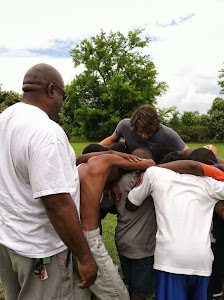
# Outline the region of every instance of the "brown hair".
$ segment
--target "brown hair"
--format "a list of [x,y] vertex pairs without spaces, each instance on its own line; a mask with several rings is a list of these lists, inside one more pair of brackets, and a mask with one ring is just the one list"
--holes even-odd
[[143,105],[135,110],[132,115],[130,119],[130,124],[132,132],[133,131],[137,131],[139,126],[140,126],[143,131],[148,134],[154,134],[160,130],[162,126],[162,123],[160,117],[159,117],[155,108],[149,105]]

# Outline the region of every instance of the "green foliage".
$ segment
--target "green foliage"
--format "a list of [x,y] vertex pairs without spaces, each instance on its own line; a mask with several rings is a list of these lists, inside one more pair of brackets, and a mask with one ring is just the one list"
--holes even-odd
[[15,103],[20,101],[21,97],[19,94],[12,91],[8,92],[4,91],[1,90],[1,84],[0,87],[0,113],[2,112],[8,107]]
[[218,83],[220,86],[221,87],[220,94],[224,94],[224,79],[223,81],[224,75],[224,69],[222,69],[218,72],[220,72],[219,78],[222,80],[218,81]]
[[170,121],[171,116],[173,117],[176,112],[176,106],[172,106],[174,107],[160,109],[159,107],[158,109],[158,113],[161,119],[163,124],[167,126]]
[[122,118],[129,117],[134,110],[141,105],[146,104],[154,105],[156,102],[156,98],[166,91],[167,87],[166,82],[156,82],[157,72],[153,63],[150,59],[150,55],[142,55],[141,50],[149,45],[149,38],[141,39],[142,30],[137,29],[128,33],[127,38],[119,32],[115,33],[111,32],[108,35],[102,30],[100,34],[89,39],[85,39],[70,52],[75,66],[84,65],[86,69],[72,81],[71,85],[66,87],[66,90],[70,95],[69,101],[65,104],[61,113],[61,122],[70,138],[74,134],[83,135],[90,139],[101,139],[113,132],[116,125]]
[[224,141],[224,99],[220,98],[216,98],[213,103],[211,108],[208,112],[209,122],[209,130],[213,141],[222,142]]
[[200,115],[198,111],[190,112],[186,111],[181,114],[177,111],[176,107],[171,107],[169,111],[169,109],[165,110],[159,110],[159,114],[162,115],[162,120],[164,124],[173,129],[177,132],[186,143],[193,142],[207,142],[212,139],[211,134],[209,128],[209,120],[208,116],[204,114]]

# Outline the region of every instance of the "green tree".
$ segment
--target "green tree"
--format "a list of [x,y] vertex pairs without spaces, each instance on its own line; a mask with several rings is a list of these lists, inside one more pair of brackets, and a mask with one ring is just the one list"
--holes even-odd
[[[70,95],[70,100],[63,109],[61,116],[63,127],[70,136],[74,133],[84,135],[88,138],[98,140],[103,138],[113,131],[118,121],[125,117],[129,117],[134,110],[141,105],[146,104],[156,105],[156,97],[161,95],[167,90],[167,84],[164,82],[156,82],[157,72],[153,63],[148,55],[143,55],[141,50],[149,45],[149,38],[141,39],[142,30],[137,29],[128,33],[127,38],[119,32],[115,33],[111,32],[107,35],[103,30],[98,36],[85,39],[70,52],[75,66],[84,65],[86,69],[74,79],[70,86],[66,86],[66,90]],[[70,133],[67,132],[70,127]],[[90,128],[92,132],[89,132]]]
[[20,101],[21,97],[22,96],[17,93],[12,91],[6,92],[8,91],[2,91],[1,86],[0,84],[0,113],[6,109],[8,107],[15,103]]
[[223,81],[224,77],[224,69],[222,69],[218,72],[220,72],[219,78],[222,80],[218,81],[218,83],[220,86],[221,87],[220,94],[224,94],[224,79]]
[[208,116],[204,114],[200,115],[198,111],[186,111],[181,114],[174,108],[175,109],[171,112],[171,116],[168,120],[166,124],[169,127],[173,128],[181,137],[186,143],[189,142],[207,142],[211,140],[209,128],[209,121]]
[[163,109],[158,108],[158,113],[161,119],[163,124],[167,126],[168,126],[168,125],[170,121],[170,120],[176,112],[177,111],[177,107],[175,106],[168,108],[161,108]]
[[224,99],[220,98],[216,98],[213,102],[211,109],[208,111],[209,121],[209,127],[210,133],[214,141],[220,142],[224,142]]
[[181,122],[183,126],[188,126],[190,127],[196,125],[198,122],[199,112],[197,111],[192,112],[190,111],[184,111],[184,112],[181,117]]

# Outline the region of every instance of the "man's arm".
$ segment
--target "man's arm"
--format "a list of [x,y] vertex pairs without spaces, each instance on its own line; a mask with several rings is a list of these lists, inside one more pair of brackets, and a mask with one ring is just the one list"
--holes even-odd
[[80,288],[84,288],[88,287],[94,283],[96,279],[97,275],[97,266],[93,257],[91,253],[87,242],[82,232],[78,215],[76,207],[70,195],[70,194],[65,193],[63,194],[58,194],[45,196],[41,198],[41,200],[46,210],[46,212],[51,223],[57,233],[61,239],[67,246],[77,257],[79,261],[78,264],[79,270],[83,281],[78,285]]
[[204,171],[200,163],[196,161],[186,160],[181,160],[179,161],[175,161],[163,164],[157,165],[159,167],[166,168],[175,171],[179,173],[196,175],[200,176],[204,176]]
[[184,152],[188,149],[190,148],[185,144],[184,148],[181,150]]
[[104,146],[108,146],[116,142],[118,142],[118,138],[115,134],[114,132],[112,135],[106,138],[99,143],[100,145]]

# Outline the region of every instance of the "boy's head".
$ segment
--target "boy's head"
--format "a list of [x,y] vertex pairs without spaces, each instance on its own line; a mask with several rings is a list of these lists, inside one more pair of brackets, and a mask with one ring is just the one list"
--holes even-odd
[[86,146],[82,152],[82,154],[85,154],[93,152],[98,152],[107,151],[107,148],[103,147],[102,145],[96,144],[88,144],[90,145]]
[[186,158],[189,160],[199,161],[199,162],[210,165],[213,165],[218,162],[215,155],[214,154],[211,150],[204,148],[199,148],[195,150]]
[[144,148],[139,148],[135,149],[132,153],[132,154],[137,156],[143,159],[152,159],[152,155],[150,151],[148,149]]
[[109,146],[108,145],[108,150],[112,150],[125,153],[128,153],[128,151],[126,147],[123,143],[119,142],[115,142],[117,143],[114,143]]
[[153,158],[156,164],[160,164],[165,155],[172,152],[176,152],[178,150],[172,147],[156,145],[151,149],[151,152],[153,156]]
[[107,178],[106,184],[115,184],[120,178],[122,174],[122,169],[118,168],[117,166],[113,166]]
[[[118,181],[122,175],[123,175],[132,171],[124,169],[123,168],[119,168],[116,166],[114,166],[111,171],[107,179],[107,183],[112,184]],[[152,155],[150,151],[148,149],[144,148],[136,148],[132,153],[132,154],[137,156],[143,159],[152,159]]]
[[184,154],[177,151],[172,151],[174,152],[171,152],[165,155],[161,161],[160,163],[162,164],[174,161],[181,160],[185,160],[185,158]]
[[130,119],[130,126],[132,131],[136,131],[140,137],[144,140],[146,140],[152,135],[159,131],[161,129],[162,125],[160,117],[159,117],[155,108],[149,105],[143,105],[135,110],[132,115]]

